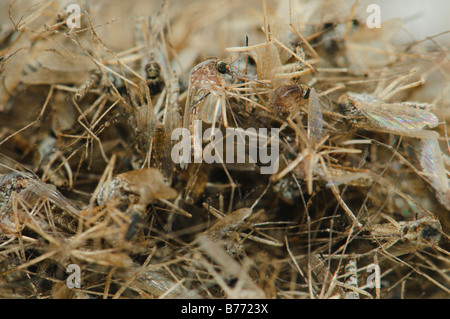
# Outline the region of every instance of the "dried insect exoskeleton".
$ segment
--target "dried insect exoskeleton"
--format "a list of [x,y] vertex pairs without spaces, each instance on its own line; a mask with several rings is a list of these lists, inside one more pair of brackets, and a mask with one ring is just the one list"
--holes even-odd
[[[201,120],[207,123],[212,123],[212,131],[211,136],[214,136],[214,127],[221,117],[225,127],[229,127],[226,115],[227,110],[226,106],[227,101],[226,97],[228,84],[231,83],[233,74],[229,64],[227,62],[217,59],[208,59],[195,66],[191,71],[189,79],[188,92],[184,113],[184,117],[183,124],[184,128],[189,129],[191,133],[195,134],[193,124],[195,120]],[[181,167],[186,169],[187,163],[181,162]],[[198,152],[198,149],[194,149],[194,158]]]
[[48,200],[62,210],[71,214],[75,217],[78,216],[79,210],[64,196],[58,191],[54,185],[44,183],[29,173],[15,172],[11,172],[0,176],[0,232],[7,234],[14,234],[18,228],[14,221],[14,216],[10,216],[14,210],[13,207],[18,205],[12,202],[13,198],[18,199],[32,207],[33,206],[40,202]]
[[138,147],[143,153],[147,155],[150,150],[155,128],[156,120],[154,112],[153,105],[145,104],[140,106],[136,106],[134,110],[134,114],[132,126],[134,129]]
[[389,250],[396,256],[408,253],[415,250],[438,245],[439,242],[442,236],[442,227],[440,222],[436,219],[427,217],[414,221],[404,221],[398,222],[386,215],[382,215],[390,222],[386,224],[376,224],[371,227],[370,231],[377,241],[385,241],[382,249],[387,250],[398,242],[407,240],[411,244],[406,247],[401,247],[401,245],[394,250]]
[[159,202],[172,208],[175,212],[191,218],[190,214],[172,204],[168,199],[172,199],[177,196],[177,192],[167,184],[164,177],[158,169],[154,168],[146,168],[119,174],[102,184],[96,196],[96,200],[99,205],[104,205],[111,203],[130,216],[129,225],[124,237],[126,240],[130,240],[136,233],[146,213],[148,204],[152,202]]
[[93,88],[94,88],[99,85],[100,81],[101,81],[102,75],[98,70],[95,70],[90,72],[90,76],[88,80],[87,80],[79,87],[77,91],[74,95],[75,101],[79,101],[83,100],[87,93]]
[[127,277],[136,278],[131,282],[129,284],[130,288],[135,289],[138,291],[144,291],[145,293],[155,297],[161,298],[165,297],[173,299],[196,299],[200,297],[195,289],[186,289],[183,285],[179,285],[173,278],[169,272],[162,267],[155,269],[155,265],[151,265],[151,270],[136,266],[133,269],[133,273],[127,273]]
[[190,165],[187,170],[182,176],[188,178],[185,190],[184,198],[187,204],[194,204],[205,192],[206,187],[208,182],[210,170],[209,166],[202,163],[198,164]]
[[446,168],[445,169],[443,154],[439,146],[438,140],[435,138],[434,138],[423,141],[422,150],[420,158],[420,163],[426,177],[429,181],[436,192],[436,196],[440,203],[450,211],[450,186]]
[[[44,138],[39,145],[39,152],[40,158],[39,167],[43,172],[43,179],[48,180],[53,184],[59,187],[64,186],[68,186],[69,182],[63,172],[60,170],[53,171],[50,176],[47,176],[49,171],[55,169],[60,164],[56,162],[58,158],[65,159],[61,151],[58,150],[57,145],[57,139],[50,136]],[[64,165],[66,169],[70,174],[70,165]]]
[[172,199],[177,196],[177,192],[169,186],[168,186],[159,170],[152,168],[147,168],[128,172],[117,175],[109,181],[102,185],[97,197],[97,202],[100,204],[104,204],[117,197],[121,202],[124,201],[130,202],[129,194],[134,194],[139,196],[133,204],[147,205],[151,201],[155,199]]
[[[60,208],[77,216],[79,209],[76,207],[51,184],[47,184],[34,177],[30,173],[12,172],[4,175],[0,178],[2,179],[0,184],[4,185],[16,185],[17,190],[22,190],[22,195],[25,200],[47,199]],[[7,186],[8,190],[14,190],[15,186]]]
[[155,126],[153,137],[152,151],[151,166],[156,168],[164,175],[169,185],[171,182],[173,169],[172,164],[173,162],[170,157],[170,146],[171,146],[169,133],[172,131],[167,132],[166,127],[160,124]]
[[345,114],[356,120],[355,124],[363,128],[371,128],[376,130],[408,136],[422,138],[431,138],[437,134],[423,130],[428,127],[433,128],[438,125],[438,118],[432,112],[418,108],[413,107],[414,103],[409,102],[405,103],[386,103],[371,95],[349,92],[340,97],[338,103],[343,109]]
[[310,90],[309,86],[304,85],[291,84],[287,85],[283,85],[275,89],[271,93],[269,103],[271,107],[275,112],[283,115],[287,115],[293,112],[298,111],[300,107],[306,106],[306,102],[308,101]]
[[231,68],[227,62],[217,59],[208,59],[195,66],[190,73],[188,93],[184,115],[184,127],[188,129],[193,120],[197,118],[208,123],[215,123],[222,114],[225,124],[226,120],[226,101],[225,99],[227,82],[230,82],[232,74]]

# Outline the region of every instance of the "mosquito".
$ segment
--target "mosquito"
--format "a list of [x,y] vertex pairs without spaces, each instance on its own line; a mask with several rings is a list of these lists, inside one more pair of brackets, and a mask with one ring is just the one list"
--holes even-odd
[[17,191],[23,199],[31,204],[40,199],[47,199],[61,209],[77,216],[80,210],[73,204],[52,185],[44,183],[29,173],[25,173],[14,171],[0,176],[0,187],[5,200],[7,199],[13,191]]
[[[234,97],[240,100],[246,101],[260,108],[270,112],[267,108],[246,96],[247,87],[256,84],[268,85],[262,81],[253,80],[239,70],[230,63],[220,59],[212,58],[204,61],[195,66],[191,71],[189,79],[187,97],[185,106],[183,127],[192,131],[192,123],[197,119],[212,125],[211,132],[211,138],[214,134],[216,124],[222,119],[224,127],[229,128],[229,121],[227,117],[227,113],[228,97]],[[237,79],[243,81],[243,83],[237,83]]]
[[[226,106],[225,100],[227,85],[232,80],[233,74],[228,63],[218,59],[208,59],[195,66],[191,71],[189,80],[188,95],[185,108],[184,123],[184,128],[189,128],[192,121],[190,116],[193,115],[208,123],[214,123],[218,118],[218,114],[221,110],[225,126],[229,126],[226,117]],[[213,112],[210,111],[212,107]]]
[[370,230],[371,234],[378,240],[382,240],[387,242],[382,246],[385,251],[400,241],[407,241],[413,244],[413,246],[409,245],[406,249],[401,249],[402,247],[396,250],[395,255],[397,256],[411,252],[411,250],[416,250],[420,248],[437,246],[442,236],[442,226],[438,219],[430,217],[426,217],[413,221],[402,221],[398,222],[388,215],[382,214],[383,217],[389,221],[389,223],[379,224],[373,225]]
[[[428,127],[433,128],[439,124],[438,118],[431,111],[418,107],[414,107],[417,103],[410,102],[398,103],[387,103],[371,95],[351,92],[347,92],[339,98],[338,103],[347,115],[356,120],[356,125],[365,129],[369,128],[380,131],[385,131],[391,133],[420,138],[431,138],[436,136],[435,132],[423,130]],[[363,118],[365,121],[358,121]]]

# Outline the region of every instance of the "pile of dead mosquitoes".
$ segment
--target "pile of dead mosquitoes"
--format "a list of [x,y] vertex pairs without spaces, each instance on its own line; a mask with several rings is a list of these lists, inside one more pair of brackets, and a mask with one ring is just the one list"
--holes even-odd
[[[30,6],[15,1],[3,5],[0,42],[0,298],[433,298],[450,296],[448,237],[450,201],[444,101],[440,90],[450,63],[436,39],[396,47],[390,39],[400,28],[398,21],[388,22],[380,29],[368,29],[347,5],[325,20],[323,12],[335,12],[318,0],[314,5],[292,5],[289,12],[291,24],[277,21],[276,3],[256,3],[259,15],[246,15],[250,9],[234,2],[221,3],[223,10],[217,10],[215,2],[161,5],[151,18],[134,16],[131,26],[116,20],[91,20],[102,8],[86,6],[79,16],[82,28],[67,28],[67,13],[59,1],[44,1]],[[178,142],[170,137],[177,127],[194,133],[196,120],[226,137],[226,128],[277,129],[279,139],[268,139],[266,146],[278,151],[278,170],[272,174],[261,174],[264,163],[250,161],[247,148],[244,163],[175,162],[171,152]],[[217,11],[244,15],[241,25],[243,37],[221,42],[214,32],[220,32],[222,16],[210,14],[216,29],[206,33],[200,18]],[[114,36],[134,39],[132,46],[115,50],[102,30],[117,25],[122,29]],[[75,268],[80,270],[80,280],[70,275]],[[208,57],[219,52],[223,57]],[[211,142],[206,138],[200,148]]]

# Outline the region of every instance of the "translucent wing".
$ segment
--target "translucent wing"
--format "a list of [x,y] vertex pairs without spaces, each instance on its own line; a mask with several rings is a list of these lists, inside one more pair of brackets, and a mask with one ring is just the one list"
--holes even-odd
[[207,96],[198,104],[197,108],[197,112],[198,119],[210,124],[218,121],[221,119],[222,111],[222,107],[220,97],[212,93]]
[[371,122],[372,124],[381,128],[396,132],[409,132],[421,130],[427,127],[432,128],[438,126],[438,118],[432,113],[428,111],[413,108],[398,104],[395,104],[388,106],[377,107],[373,105],[367,106],[360,110]]
[[345,100],[356,108],[366,117],[370,120],[371,124],[380,128],[395,132],[405,133],[418,131],[428,127],[432,128],[438,125],[438,119],[432,112],[403,104],[388,104],[370,95],[353,93],[349,92]]
[[25,75],[21,79],[24,84],[31,85],[41,85],[64,84],[81,84],[89,78],[87,72],[67,72],[57,71],[41,68],[36,71]]
[[37,56],[38,62],[44,67],[50,70],[64,72],[79,72],[88,71],[94,69],[95,65],[88,57],[80,55],[73,53],[72,54],[59,52],[55,50],[46,50],[42,52]]
[[310,141],[315,143],[319,141],[322,133],[323,127],[323,120],[320,102],[315,90],[312,87],[309,94],[308,115],[308,129],[307,127],[308,138]]
[[21,198],[32,204],[39,200],[49,200],[57,206],[62,209],[73,214],[78,214],[79,210],[63,195],[58,191],[54,185],[47,184],[35,178],[32,174],[19,172],[11,172],[0,177],[0,186],[6,183],[11,182],[17,189],[21,189],[20,194]]

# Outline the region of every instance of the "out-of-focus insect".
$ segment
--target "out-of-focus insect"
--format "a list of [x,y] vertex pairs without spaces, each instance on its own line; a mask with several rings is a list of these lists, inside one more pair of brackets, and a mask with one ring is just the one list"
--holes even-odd
[[435,137],[436,133],[423,130],[428,127],[433,128],[438,125],[438,118],[430,111],[420,108],[414,107],[415,103],[410,102],[400,103],[386,103],[371,95],[349,92],[339,98],[338,102],[344,111],[344,113],[354,119],[356,126],[381,131],[408,136],[422,138],[428,138]]
[[[63,172],[56,167],[60,164],[56,161],[59,157],[62,161],[66,160],[62,153],[58,150],[57,145],[57,139],[50,136],[45,137],[39,145],[39,161],[38,166],[43,172],[42,178],[47,181],[48,180],[53,184],[58,187],[65,186],[69,186],[69,182],[71,184]],[[68,165],[64,165],[70,177],[72,177],[70,168]],[[48,171],[56,169],[51,175],[47,177]]]
[[6,55],[0,56],[0,74],[2,73],[4,66],[8,59],[9,59],[15,55],[16,53],[20,51],[20,49],[19,49],[14,52]]
[[143,48],[142,58],[140,62],[140,66],[141,72],[145,79],[152,95],[159,94],[166,86],[166,81],[168,78],[168,67],[169,69],[167,54],[165,44],[165,39],[161,38],[163,37],[164,20],[165,15],[163,14],[156,18],[152,17],[148,19],[141,18],[137,20],[135,31],[135,41],[137,46],[142,46]]
[[177,192],[166,183],[164,177],[158,169],[154,168],[146,168],[119,174],[103,183],[96,194],[96,200],[99,205],[105,205],[108,203],[119,204],[118,208],[131,216],[129,227],[125,234],[125,239],[128,240],[132,238],[139,228],[141,220],[143,220],[147,205],[152,202],[157,201],[172,208],[174,212],[191,218],[190,214],[173,204],[167,200],[177,197]]
[[[269,35],[266,28],[266,42],[250,46],[227,48],[227,51],[234,52],[248,52],[256,62],[257,68],[257,76],[258,80],[268,81],[273,88],[279,87],[288,83],[290,79],[298,78],[313,71],[314,69],[311,64],[305,61],[302,50],[296,50],[297,53],[292,50],[272,35]],[[280,54],[277,46],[291,57],[294,57],[298,63],[282,65]],[[284,72],[286,68],[291,70],[294,66],[294,72]],[[304,40],[304,38],[294,29],[294,31]],[[316,55],[315,51],[313,50],[314,55]],[[308,44],[306,45],[312,49]]]
[[443,154],[439,146],[438,140],[435,137],[424,141],[422,145],[422,150],[420,158],[420,162],[423,172],[436,192],[436,196],[440,203],[450,211],[450,183],[447,175],[448,173],[445,167],[444,162]]
[[[401,29],[403,23],[401,19],[392,19],[383,22],[383,28],[370,28],[365,26],[365,23],[352,23],[352,32],[347,28],[344,41],[346,61],[350,65],[352,69],[359,73],[365,72],[368,70],[380,69],[394,62],[396,58],[394,53],[395,51],[393,38]],[[373,50],[375,46],[378,50]],[[342,61],[342,56],[339,60]]]
[[[16,44],[24,33],[23,30],[10,45],[3,49],[3,40],[9,42],[9,37],[0,40],[0,79],[2,84],[0,86],[0,111],[4,111],[8,105],[8,103],[14,91],[20,82],[22,72],[30,56],[28,52],[22,48],[18,48],[19,44]],[[11,30],[12,34],[16,33],[13,27]]]
[[156,122],[153,106],[147,103],[139,106],[135,104],[134,111],[134,115],[131,120],[132,122],[132,127],[134,128],[138,147],[144,154],[148,154],[151,148],[152,139],[153,139]]
[[62,52],[54,50],[44,50],[37,56],[36,61],[41,65],[36,71],[25,74],[22,78],[22,82],[28,85],[57,84],[81,84],[88,79],[89,71],[95,70],[95,65],[88,57],[73,53]]
[[151,166],[160,170],[170,185],[172,178],[174,164],[170,157],[170,150],[176,143],[169,138],[174,129],[182,126],[178,102],[180,92],[178,75],[173,71],[169,61],[169,55],[164,32],[168,23],[167,10],[167,3],[163,3],[163,12],[158,13],[156,17],[138,18],[135,29],[135,37],[136,45],[143,48],[139,65],[140,71],[150,91],[152,98],[157,96],[157,102],[150,101],[135,110],[137,137],[139,148],[145,152],[147,156],[145,161],[149,161]]
[[162,77],[161,68],[159,64],[152,57],[152,61],[148,63],[145,67],[147,83],[152,94],[156,94],[162,91],[162,90],[164,86],[164,81]]
[[[390,223],[372,225],[370,229],[371,234],[375,237],[377,241],[384,240],[383,249],[391,252],[397,256],[428,247],[437,246],[442,236],[442,227],[440,222],[433,218],[428,217],[413,221],[402,221],[398,222],[389,216],[383,214],[382,216],[387,219]],[[389,249],[399,242],[407,241],[410,243],[406,248],[399,246],[395,249]]]
[[358,270],[357,263],[356,259],[351,259],[347,264],[345,267],[345,274],[346,278],[345,283],[349,288],[345,295],[345,299],[359,299],[359,294],[355,291],[350,289],[353,288],[358,288]]
[[215,240],[221,239],[223,237],[228,233],[238,230],[241,225],[243,224],[245,219],[249,217],[252,213],[252,208],[242,208],[234,211],[226,216],[222,216],[219,211],[212,207],[204,203],[204,207],[209,210],[214,212],[216,216],[219,216],[220,220],[206,231],[205,234],[212,239]]
[[208,180],[209,180],[210,166],[202,163],[198,164],[194,163],[195,164],[189,166],[186,171],[183,171],[181,177],[182,179],[186,179],[186,186],[185,190],[184,199],[187,204],[192,204],[196,203],[199,199],[205,192]]

